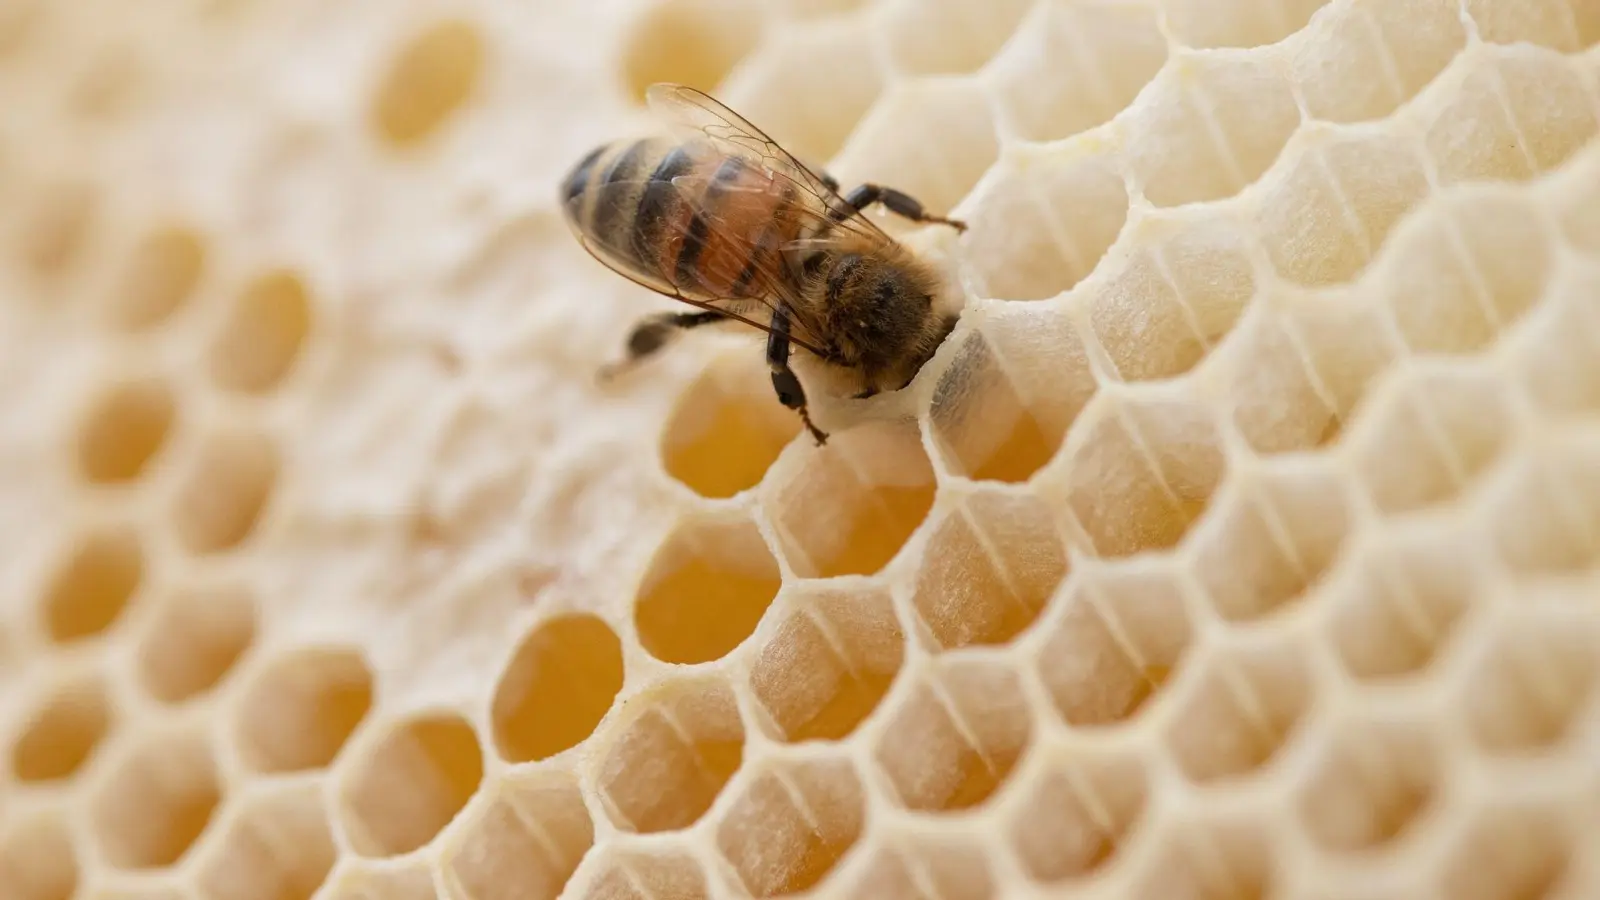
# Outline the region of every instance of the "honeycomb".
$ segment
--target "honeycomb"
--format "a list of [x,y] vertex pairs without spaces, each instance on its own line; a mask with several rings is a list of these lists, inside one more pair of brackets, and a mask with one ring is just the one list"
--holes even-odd
[[[143,0],[0,0],[0,896],[22,900],[683,900],[790,895],[868,900],[1069,897],[1147,900],[1576,900],[1600,895],[1600,5],[1593,0],[364,0]],[[670,306],[594,264],[569,236],[555,201],[558,177],[591,145],[652,127],[640,97],[663,79],[706,88],[848,184],[880,179],[972,224],[968,233],[883,223],[951,275],[961,323],[908,389],[859,402],[812,393],[829,445],[817,449],[772,396],[752,334],[693,335],[631,379],[595,383],[636,317]]]

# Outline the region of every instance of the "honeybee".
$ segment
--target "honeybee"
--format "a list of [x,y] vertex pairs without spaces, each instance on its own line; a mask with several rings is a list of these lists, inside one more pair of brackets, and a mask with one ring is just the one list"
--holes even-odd
[[655,354],[682,330],[735,321],[767,333],[766,357],[778,400],[797,413],[819,447],[828,439],[812,422],[803,388],[790,366],[791,348],[799,348],[857,381],[857,400],[906,386],[953,328],[957,317],[935,310],[942,277],[860,213],[876,203],[909,220],[966,229],[964,222],[928,214],[917,199],[892,188],[868,182],[841,195],[836,179],[803,164],[755,126],[705,93],[682,85],[655,84],[646,93],[648,108],[669,127],[668,135],[621,140],[594,148],[566,173],[560,189],[565,216],[579,242],[601,263],[644,287],[699,309],[648,316],[632,328],[623,359],[601,370],[607,379]]

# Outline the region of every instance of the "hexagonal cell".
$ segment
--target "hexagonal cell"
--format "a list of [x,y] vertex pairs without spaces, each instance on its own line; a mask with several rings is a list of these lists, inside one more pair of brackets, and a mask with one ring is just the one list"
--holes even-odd
[[1008,642],[1035,620],[1067,573],[1067,556],[1054,522],[1054,511],[1048,504],[1034,498],[999,492],[974,492],[946,508],[932,532],[916,578],[912,603],[922,621],[943,649]]
[[797,414],[778,403],[767,376],[765,362],[754,352],[722,355],[713,360],[680,399],[662,436],[661,453],[667,473],[700,495],[713,498],[729,498],[758,484],[781,452],[803,427]]
[[120,484],[138,480],[166,442],[176,414],[176,402],[169,386],[159,378],[145,377],[128,380],[115,385],[95,399],[86,411],[80,426],[76,447],[78,471],[89,482],[99,484]]
[[1313,688],[1303,649],[1287,644],[1233,648],[1208,658],[1185,683],[1188,690],[1167,731],[1167,743],[1182,772],[1193,781],[1203,783],[1245,776],[1266,767],[1291,736],[1313,700]]
[[525,637],[508,664],[501,671],[491,710],[496,752],[510,763],[540,760],[560,753],[586,740],[610,708],[624,681],[624,665],[621,643],[609,626],[595,615],[572,613],[545,620]]
[[1054,141],[1086,131],[1109,120],[1128,106],[1167,61],[1168,46],[1153,9],[1107,0],[1088,2],[1037,4],[1005,47],[984,69],[1007,132],[1027,140]]
[[[1458,9],[1428,0],[1393,0],[1380,4],[1331,4],[1323,14],[1313,18],[1294,43],[1291,57],[1292,77],[1311,117],[1340,123],[1383,119],[1416,95],[1450,64],[1463,47],[1467,36]],[[1381,71],[1385,77],[1367,77]]]
[[1169,378],[1189,371],[1227,335],[1257,290],[1250,245],[1255,241],[1230,219],[1189,217],[1179,218],[1145,217],[1137,225],[1127,254],[1117,257],[1117,268],[1086,297],[1087,316],[1099,342],[1123,380],[1139,381]]
[[598,866],[599,873],[590,882],[586,891],[578,895],[582,900],[709,900],[707,880],[699,862],[687,853],[657,847],[645,852],[611,851]]
[[1429,365],[1415,364],[1396,373],[1353,425],[1348,445],[1355,469],[1379,510],[1392,515],[1445,503],[1459,495],[1505,450],[1513,432],[1512,403],[1508,387],[1497,370]]
[[369,710],[373,693],[373,675],[358,651],[332,647],[305,647],[283,656],[256,673],[237,706],[235,724],[239,754],[246,765],[260,772],[293,772],[328,766]]
[[972,834],[953,838],[938,832],[919,832],[914,839],[907,835],[883,835],[884,829],[876,826],[874,831],[880,834],[878,845],[866,849],[868,860],[860,869],[862,873],[845,895],[852,900],[991,900],[997,896],[995,880],[985,851]]
[[[1306,338],[1292,329],[1289,310],[1294,302],[1280,295],[1263,297],[1249,307],[1227,341],[1200,367],[1198,392],[1213,398],[1218,410],[1230,416],[1238,433],[1257,454],[1265,455],[1302,450],[1327,442],[1340,429],[1339,413],[1327,393]],[[1332,342],[1330,336],[1317,339],[1325,351]],[[1361,335],[1360,341],[1378,343],[1371,335]]]
[[850,760],[813,759],[802,762],[773,764],[751,774],[715,828],[717,848],[732,867],[744,889],[756,897],[772,897],[804,891],[822,880],[861,835],[866,810],[862,786]]
[[476,91],[486,65],[487,45],[477,24],[454,18],[431,23],[405,38],[379,76],[371,101],[368,123],[378,137],[395,147],[416,145],[442,128]]
[[121,750],[106,778],[90,801],[90,825],[106,863],[121,869],[154,869],[174,865],[198,839],[207,826],[221,798],[221,786],[212,753],[204,734],[196,731],[145,730]]
[[1510,458],[1504,475],[1495,482],[1484,501],[1483,521],[1487,522],[1499,558],[1516,572],[1529,574],[1583,571],[1600,558],[1600,450],[1600,441],[1576,437],[1539,442]]
[[1077,284],[1095,269],[1124,227],[1128,208],[1127,191],[1110,149],[1066,155],[1044,148],[1020,146],[1008,148],[977,192],[965,238],[964,266],[986,296],[1011,300],[1035,300],[1053,297]]
[[227,389],[252,394],[264,393],[276,387],[292,369],[312,326],[312,300],[301,276],[292,270],[277,269],[258,276],[242,290],[210,350],[209,365],[212,379]]
[[1129,110],[1124,146],[1135,183],[1152,205],[1168,207],[1235,196],[1270,168],[1302,120],[1288,81],[1272,62],[1257,55],[1204,56],[1184,54],[1169,61],[1140,95],[1146,99]]
[[266,435],[248,428],[235,426],[214,432],[207,438],[178,492],[173,511],[178,536],[189,551],[198,554],[224,552],[237,547],[252,533],[275,487],[280,463],[278,449]]
[[799,576],[820,578],[875,574],[887,566],[926,517],[934,500],[935,476],[913,425],[898,423],[868,423],[831,436],[826,446],[809,453],[787,481],[768,486],[765,504],[787,561]]
[[745,740],[744,727],[733,692],[719,679],[668,681],[649,692],[632,698],[624,708],[626,716],[597,744],[600,762],[595,777],[604,811],[616,826],[627,831],[649,833],[679,829],[691,825],[705,813],[742,761]]
[[906,641],[888,594],[878,589],[864,592],[826,591],[803,595],[750,665],[748,686],[769,717],[780,738],[787,741],[838,740],[848,736],[876,708],[900,670]]
[[1426,726],[1401,721],[1358,720],[1339,723],[1328,730],[1327,744],[1321,749],[1315,770],[1300,792],[1299,810],[1310,836],[1324,849],[1338,854],[1371,851],[1398,842],[1429,807],[1439,787],[1440,763],[1435,737]]
[[65,823],[54,816],[39,815],[25,819],[21,816],[11,816],[9,825],[0,836],[0,883],[8,887],[7,897],[16,900],[71,900],[79,881],[79,866]]
[[884,770],[899,802],[914,811],[959,811],[979,805],[1003,785],[1032,738],[1028,704],[1014,673],[988,660],[948,656],[920,671],[913,687],[900,695],[899,705],[887,714],[889,719],[877,742],[873,757]]
[[1341,467],[1324,457],[1277,464],[1236,473],[1204,526],[1194,534],[1192,567],[1215,609],[1227,620],[1259,619],[1307,595],[1338,558],[1351,524],[1352,514]]
[[1271,839],[1271,826],[1260,814],[1223,813],[1206,820],[1191,816],[1168,824],[1154,858],[1149,859],[1137,878],[1137,886],[1125,895],[1133,900],[1171,900],[1178,897],[1200,900],[1252,900],[1280,896],[1274,889],[1280,878],[1276,855]]
[[75,265],[87,241],[101,202],[97,188],[79,181],[45,177],[36,185],[32,196],[25,203],[20,230],[13,236],[22,265],[37,276],[48,278],[62,276]]
[[1345,666],[1355,677],[1365,680],[1391,680],[1419,672],[1443,646],[1458,620],[1473,604],[1481,574],[1476,570],[1471,551],[1453,530],[1437,530],[1376,533],[1327,585],[1334,645]]
[[1098,387],[1082,343],[1069,320],[1053,311],[1008,306],[987,314],[980,330],[969,334],[935,387],[929,416],[935,445],[949,470],[973,479],[1018,482],[1031,478],[1056,452],[1069,428]]
[[448,876],[472,900],[556,900],[594,840],[593,826],[574,778],[564,773],[540,772],[529,778],[507,778],[488,787],[490,801],[477,809],[460,835],[458,844],[445,851],[443,865]]
[[111,723],[112,711],[105,685],[97,675],[86,675],[65,680],[49,691],[31,714],[11,748],[10,761],[13,775],[20,782],[52,782],[69,778],[84,766],[104,738]]
[[1102,391],[1089,403],[1055,463],[1038,480],[1051,499],[1067,507],[1088,546],[1079,548],[1102,557],[1122,557],[1176,545],[1204,509],[1226,470],[1221,438],[1208,410],[1196,400],[1175,393],[1135,399]]
[[221,840],[208,846],[199,865],[197,880],[200,893],[209,900],[308,900],[319,889],[335,861],[337,853],[322,806],[321,787],[307,782],[250,795],[220,820]]
[[1379,130],[1354,132],[1307,126],[1290,142],[1270,184],[1266,184],[1253,226],[1261,236],[1276,271],[1290,282],[1316,286],[1353,280],[1384,244],[1392,227],[1430,190],[1420,152],[1406,137]]
[[49,637],[59,643],[74,642],[100,634],[113,624],[136,593],[144,576],[144,554],[140,539],[133,530],[122,527],[101,526],[76,536],[68,553],[52,574],[42,597],[40,614]]
[[352,771],[342,786],[340,804],[342,817],[353,848],[364,856],[379,857],[404,855],[426,845],[454,818],[479,787],[483,774],[483,754],[472,726],[458,715],[443,712],[418,716],[393,728],[352,763]]
[[1441,182],[1524,180],[1557,167],[1594,136],[1598,124],[1588,92],[1593,76],[1566,55],[1522,45],[1508,48],[1479,43],[1458,57],[1450,94],[1418,111],[1426,120],[1422,122],[1428,155],[1433,160]]
[[1169,680],[1192,642],[1193,630],[1176,565],[1170,559],[1159,565],[1149,560],[1115,566],[1079,570],[1068,583],[1059,618],[1049,624],[1050,634],[1034,658],[1037,672],[1063,720],[1076,729],[1119,722],[1134,716]]
[[755,524],[742,513],[699,515],[678,524],[658,551],[640,585],[633,613],[641,644],[653,656],[665,662],[681,664],[703,663],[724,657],[751,635],[781,586],[777,564]]
[[1229,0],[1225,3],[1212,3],[1201,0],[1163,0],[1159,4],[1174,40],[1183,46],[1196,49],[1229,47],[1244,48],[1273,44],[1301,30],[1329,0],[1291,0],[1266,7],[1258,6],[1248,0]]
[[1025,800],[1015,813],[1010,829],[1010,841],[1028,874],[1035,880],[1051,884],[1088,878],[1105,868],[1142,819],[1150,789],[1148,776],[1136,757],[1102,751],[1055,755],[1033,779]]
[[153,620],[147,624],[138,651],[138,672],[147,693],[164,703],[178,703],[207,691],[221,681],[255,639],[255,599],[249,590],[233,584],[179,589],[165,597]]
[[1600,410],[1600,312],[1591,300],[1600,293],[1600,271],[1562,265],[1547,286],[1543,300],[1508,341],[1512,367],[1525,394],[1538,405],[1559,415]]
[[960,0],[891,0],[881,22],[889,56],[896,68],[905,73],[928,75],[966,73],[979,69],[998,51],[1015,30],[1031,5],[1030,0],[999,0],[980,9]]
[[1568,615],[1534,619],[1521,616],[1497,623],[1483,657],[1477,660],[1462,692],[1471,701],[1461,703],[1472,736],[1485,752],[1496,755],[1537,754],[1562,741],[1572,727],[1582,727],[1600,675],[1600,633],[1586,616]]
[[192,228],[178,224],[167,224],[151,230],[131,249],[124,270],[110,301],[110,318],[117,327],[129,330],[140,330],[152,327],[168,319],[186,303],[200,283],[207,261],[207,249],[202,235]]
[[[980,84],[972,80],[926,79],[892,84],[872,107],[832,164],[833,173],[848,188],[853,183],[874,182],[894,187],[917,198],[934,215],[949,215],[995,160],[998,150],[991,109]],[[897,217],[874,213],[874,220],[893,233],[912,226]]]
[[1501,44],[1532,43],[1567,52],[1582,50],[1600,40],[1600,11],[1582,0],[1534,0],[1515,9],[1487,0],[1466,0],[1465,9],[1477,26],[1479,35],[1483,40]]
[[757,5],[728,0],[656,0],[645,7],[627,30],[621,56],[624,82],[634,98],[642,102],[647,88],[655,82],[673,82],[710,92],[762,41],[764,20]]
[[1515,900],[1561,896],[1561,883],[1574,862],[1574,840],[1560,812],[1551,805],[1534,802],[1499,801],[1472,812],[1472,821],[1449,856],[1439,877],[1440,895],[1461,900]]

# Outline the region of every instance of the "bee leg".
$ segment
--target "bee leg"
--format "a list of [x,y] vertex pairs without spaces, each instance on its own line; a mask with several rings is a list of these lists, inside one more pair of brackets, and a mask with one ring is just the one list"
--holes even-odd
[[848,208],[834,213],[836,220],[860,211],[879,202],[893,213],[916,222],[946,224],[963,233],[967,227],[964,221],[935,216],[927,213],[920,202],[913,197],[895,189],[875,184],[867,183],[854,188],[844,198]]
[[631,331],[627,341],[624,359],[602,367],[600,374],[601,380],[609,380],[642,362],[663,348],[677,332],[725,320],[721,314],[713,311],[688,313],[666,313],[643,318]]
[[879,389],[875,386],[871,386],[853,395],[852,399],[862,400],[870,398],[880,393]]
[[778,398],[784,406],[796,411],[818,446],[824,446],[828,436],[816,427],[811,421],[803,388],[788,362],[791,347],[788,312],[781,305],[771,318],[767,350],[767,356],[773,385]]

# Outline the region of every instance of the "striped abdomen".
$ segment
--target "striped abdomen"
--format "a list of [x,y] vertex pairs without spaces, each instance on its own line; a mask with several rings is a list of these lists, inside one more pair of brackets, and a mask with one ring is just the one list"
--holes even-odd
[[[604,261],[651,282],[663,283],[696,299],[751,297],[762,292],[762,285],[781,272],[780,247],[797,236],[795,227],[782,224],[778,213],[796,200],[791,184],[773,180],[758,166],[737,157],[723,155],[704,142],[675,143],[658,137],[600,146],[579,162],[563,182],[562,197],[570,222],[609,258]],[[688,183],[672,183],[682,175]]]

